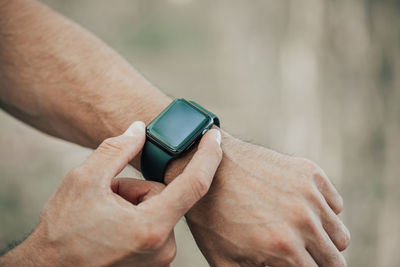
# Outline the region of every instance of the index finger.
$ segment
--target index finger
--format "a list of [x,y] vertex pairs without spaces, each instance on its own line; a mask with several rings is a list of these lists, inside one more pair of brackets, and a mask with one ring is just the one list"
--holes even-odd
[[220,132],[216,129],[212,129],[205,134],[200,143],[197,151],[182,173],[177,177],[158,195],[143,203],[145,205],[151,205],[152,209],[155,209],[156,219],[171,230],[175,225],[194,204],[206,194],[210,186],[216,171],[222,159],[222,151],[220,146],[221,138]]

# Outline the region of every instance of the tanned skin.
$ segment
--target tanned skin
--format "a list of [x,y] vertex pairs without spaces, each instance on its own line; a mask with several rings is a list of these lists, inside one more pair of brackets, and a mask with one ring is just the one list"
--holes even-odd
[[[135,120],[141,120],[147,124],[165,108],[172,100],[155,87],[114,51],[89,32],[35,0],[0,0],[0,103],[2,108],[12,115],[46,133],[94,149],[106,138],[119,135]],[[263,147],[253,145],[234,138],[222,130],[223,158],[209,191],[186,215],[189,226],[201,251],[212,266],[345,266],[346,262],[340,252],[348,246],[350,235],[338,216],[344,207],[342,199],[322,169],[314,163],[306,159],[287,156]],[[166,175],[167,184],[180,174],[192,156],[193,152],[169,165]],[[141,156],[137,156],[130,162],[138,168]]]
[[[197,151],[184,171],[166,188],[160,183],[152,182],[129,178],[114,178],[142,148],[145,141],[145,123],[138,121],[132,124],[123,135],[106,139],[82,164],[69,172],[56,192],[44,206],[39,224],[31,235],[21,244],[0,259],[0,266],[137,266],[148,267],[169,266],[176,254],[176,247],[173,229],[182,216],[207,192],[222,157],[222,151],[220,147],[221,136],[218,130],[212,129],[202,138]],[[179,200],[185,199],[184,203]]]

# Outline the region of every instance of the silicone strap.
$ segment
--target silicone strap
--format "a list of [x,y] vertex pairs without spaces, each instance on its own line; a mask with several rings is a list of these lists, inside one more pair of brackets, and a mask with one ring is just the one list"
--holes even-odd
[[169,162],[173,157],[153,143],[147,140],[146,141],[142,150],[141,161],[141,170],[143,175],[146,179],[162,183],[164,182],[164,174],[167,166]]
[[[174,157],[147,139],[142,150],[141,161],[141,171],[145,179],[154,181],[162,183],[164,182],[164,176],[166,168],[168,164]],[[193,101],[187,101],[196,108],[209,115],[213,120],[215,125],[219,127],[220,125],[219,119],[216,115],[205,109]]]

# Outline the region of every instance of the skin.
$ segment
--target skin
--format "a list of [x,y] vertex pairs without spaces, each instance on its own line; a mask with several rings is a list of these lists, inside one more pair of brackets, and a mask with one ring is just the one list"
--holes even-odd
[[151,182],[128,178],[115,178],[131,159],[139,153],[145,141],[145,125],[141,122],[136,122],[121,136],[106,139],[84,163],[69,172],[56,192],[43,208],[40,222],[31,236],[19,246],[0,259],[0,266],[101,266],[105,265],[128,266],[167,266],[174,258],[176,250],[173,228],[180,218],[207,192],[222,156],[220,145],[220,133],[216,130],[209,131],[201,141],[196,153],[183,172],[167,187],[159,183]]
[[[118,135],[126,129],[132,120],[141,120],[147,124],[170,103],[171,99],[154,87],[117,54],[98,39],[74,23],[34,0],[1,0],[0,8],[0,104],[3,109],[23,121],[49,134],[95,149],[105,138]],[[305,159],[287,156],[266,148],[243,142],[222,131],[223,158],[209,191],[186,215],[189,226],[201,251],[212,266],[345,266],[346,262],[340,252],[349,245],[350,234],[338,217],[343,208],[342,199],[322,169],[315,163]],[[167,184],[171,183],[182,171],[193,155],[193,151],[168,166],[165,179]],[[141,157],[137,156],[130,162],[138,168]],[[96,242],[89,245],[96,247]]]

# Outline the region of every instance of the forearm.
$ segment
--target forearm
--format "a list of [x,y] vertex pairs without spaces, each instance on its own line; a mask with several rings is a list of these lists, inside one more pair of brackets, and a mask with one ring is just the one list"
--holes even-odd
[[[89,147],[96,147],[103,139],[120,134],[134,120],[141,120],[147,123],[166,107],[172,101],[148,82],[125,61],[99,40],[75,24],[33,0],[0,0],[0,104],[8,112],[39,129],[55,136]],[[226,266],[239,265],[270,266],[284,263],[288,266],[295,262],[297,266],[346,266],[343,257],[338,251],[347,247],[349,239],[348,232],[335,214],[342,210],[342,200],[322,170],[312,162],[280,154],[264,148],[241,142],[222,132],[222,147],[224,155],[209,192],[187,215],[188,222],[198,244],[209,261],[214,265]],[[28,265],[32,250],[28,248],[29,242],[25,242],[1,259],[0,264],[17,265]],[[181,171],[192,154],[188,154],[182,159],[173,161],[167,169],[166,178],[167,183]],[[52,259],[38,259],[44,262],[52,262]],[[133,165],[139,167],[137,157]]]
[[59,253],[57,251],[53,245],[48,244],[44,244],[39,235],[37,231],[35,231],[24,241],[20,244],[2,256],[0,256],[0,267],[17,266],[49,266],[47,265],[57,266],[56,262],[57,262],[56,258]]
[[[171,99],[153,86],[119,55],[100,40],[81,27],[38,2],[29,0],[6,1],[0,8],[0,34],[2,38],[0,45],[0,104],[8,112],[25,122],[49,134],[89,147],[94,148],[106,138],[120,134],[133,120],[141,120],[148,123],[170,103]],[[167,182],[171,181],[183,168],[191,156],[190,154],[184,158],[173,163],[167,170]],[[136,158],[133,163],[137,168],[140,160]],[[227,138],[227,134],[223,133],[223,139]]]
[[119,133],[129,125],[132,120],[142,120],[147,123],[170,102],[169,98],[155,88],[116,53],[101,41],[87,31],[38,2],[29,0],[13,0],[2,3],[0,9],[0,104],[6,111],[37,128],[52,135],[89,147],[95,147],[105,138]]

